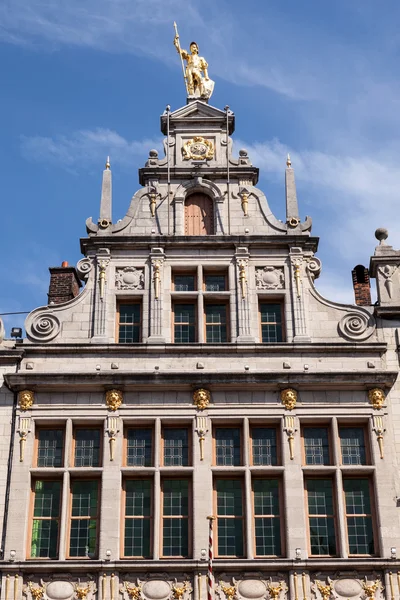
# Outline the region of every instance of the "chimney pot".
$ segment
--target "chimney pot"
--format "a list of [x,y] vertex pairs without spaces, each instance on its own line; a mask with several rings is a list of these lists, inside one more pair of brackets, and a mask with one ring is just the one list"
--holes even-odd
[[69,266],[69,265],[68,261],[63,261],[61,265],[61,267],[65,268]]

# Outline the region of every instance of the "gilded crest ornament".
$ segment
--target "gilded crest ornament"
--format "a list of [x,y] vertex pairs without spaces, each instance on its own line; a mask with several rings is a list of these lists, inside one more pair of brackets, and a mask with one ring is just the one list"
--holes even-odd
[[322,597],[322,600],[329,600],[333,592],[333,584],[329,582],[329,584],[325,585],[321,582],[317,580],[316,579],[316,584],[319,591]]
[[44,586],[42,586],[36,585],[35,587],[31,581],[28,582],[28,587],[30,591],[32,599],[35,600],[42,600],[45,592],[45,590]]
[[374,409],[381,409],[384,403],[385,399],[385,394],[383,390],[379,388],[374,388],[369,390],[368,395],[369,400],[372,405]]
[[236,585],[229,586],[225,586],[221,580],[219,583],[220,587],[224,593],[226,598],[226,600],[234,600],[236,597],[237,592]]
[[183,160],[211,160],[214,156],[214,147],[212,142],[208,140],[201,136],[196,136],[189,140],[183,145],[182,150]]
[[123,399],[123,395],[122,391],[114,389],[113,389],[106,391],[106,404],[109,409],[113,411],[115,411],[119,408],[122,403]]
[[175,600],[179,600],[183,599],[184,596],[186,591],[190,592],[191,590],[192,592],[191,587],[189,581],[184,581],[183,586],[172,585],[172,590],[173,596]]
[[362,584],[365,594],[368,599],[372,599],[375,598],[375,593],[381,586],[381,582],[377,579],[372,584],[368,585],[367,580],[364,584],[363,582]]
[[29,390],[24,390],[19,392],[18,397],[19,404],[22,411],[26,411],[27,410],[33,405],[34,401],[34,392]]
[[208,407],[209,404],[211,399],[211,395],[209,391],[203,388],[198,388],[193,394],[193,401],[199,410],[203,410]]
[[131,600],[140,600],[141,597],[142,587],[141,585],[136,586],[134,585],[130,586],[125,580],[124,585],[126,592]]
[[287,410],[292,410],[295,408],[297,400],[297,391],[291,388],[288,388],[281,391],[281,401]]

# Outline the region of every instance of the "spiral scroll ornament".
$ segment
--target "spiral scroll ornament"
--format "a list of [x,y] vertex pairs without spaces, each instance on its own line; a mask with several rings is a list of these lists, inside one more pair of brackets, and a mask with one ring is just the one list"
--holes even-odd
[[307,268],[311,275],[316,279],[319,277],[322,267],[322,263],[320,259],[314,256],[308,261]]
[[36,341],[43,342],[47,342],[53,340],[60,332],[60,321],[54,314],[48,313],[41,313],[33,317],[28,330],[29,332],[29,337]]
[[350,340],[354,340],[359,341],[368,339],[372,334],[376,326],[374,318],[370,315],[363,313],[354,311],[346,314],[341,320],[338,325],[339,334]]
[[93,267],[93,264],[90,258],[84,258],[77,262],[76,268],[79,279],[85,282],[87,281],[89,274]]

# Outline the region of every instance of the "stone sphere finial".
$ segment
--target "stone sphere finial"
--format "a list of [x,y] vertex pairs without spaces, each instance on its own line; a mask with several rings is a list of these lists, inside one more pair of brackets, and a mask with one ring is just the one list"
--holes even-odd
[[239,156],[242,157],[246,157],[248,156],[248,152],[247,150],[242,148],[242,149],[239,150]]
[[155,149],[151,149],[149,152],[149,157],[152,158],[158,158],[158,151]]
[[375,236],[378,241],[382,244],[384,243],[384,240],[386,240],[388,236],[388,230],[385,228],[377,228],[375,232]]

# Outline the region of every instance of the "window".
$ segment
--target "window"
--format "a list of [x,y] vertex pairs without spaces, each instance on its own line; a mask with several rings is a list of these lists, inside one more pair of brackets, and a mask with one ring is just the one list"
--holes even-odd
[[63,455],[64,433],[63,429],[50,429],[44,428],[39,430],[37,436],[37,467],[61,467],[63,464]]
[[189,481],[185,479],[164,479],[162,483],[162,555],[165,557],[189,557]]
[[151,491],[151,480],[127,480],[125,483],[125,520],[124,543],[124,556],[146,558],[150,558],[151,549],[150,545],[151,535],[152,504]]
[[118,339],[119,343],[127,344],[140,342],[141,332],[141,305],[138,303],[123,304],[119,304],[118,321]]
[[260,305],[261,331],[261,339],[263,343],[275,343],[284,341],[283,340],[282,311],[281,304],[274,303],[276,304],[262,302]]
[[310,549],[311,555],[325,555],[336,556],[335,518],[334,513],[333,490],[332,481],[329,479],[307,479],[306,486],[308,506],[309,531],[310,539]]
[[305,460],[305,465],[330,465],[329,444],[328,429],[324,427],[303,427],[303,433]]
[[345,501],[349,555],[362,554],[372,555],[375,553],[372,516],[370,493],[370,483],[368,479],[355,478],[351,479],[345,478],[343,482]]
[[194,274],[174,274],[174,287],[175,291],[184,291],[182,292],[191,291],[195,291],[196,287],[195,282],[196,284],[196,278]]
[[39,558],[58,559],[58,554],[59,528],[60,527],[61,485],[61,481],[37,480],[33,484],[33,491],[34,495],[33,504],[33,513],[30,556],[33,558]]
[[218,556],[233,556],[240,557],[244,556],[243,524],[243,497],[242,484],[241,480],[235,479],[216,479],[217,528],[218,542],[217,546],[218,550]]
[[99,429],[76,428],[74,433],[75,441],[74,464],[75,467],[99,467],[101,463],[101,457],[100,453],[101,443],[101,434]]
[[361,427],[339,427],[339,433],[341,449],[342,465],[363,465],[367,464],[366,457],[366,452],[364,438],[364,429]]
[[213,292],[217,292],[226,291],[226,277],[224,273],[214,274],[209,274],[205,273],[204,278],[204,285],[205,291]]
[[99,497],[97,481],[77,480],[72,483],[71,496],[71,520],[70,529],[69,552],[69,557],[84,557],[95,558],[97,550],[97,537]]
[[240,428],[225,428],[217,427],[215,430],[215,464],[218,466],[239,466],[241,463],[241,432]]
[[261,427],[253,427],[251,431],[252,437],[252,464],[256,466],[263,465],[273,466],[277,465],[277,447],[276,430],[275,428]]
[[226,304],[205,304],[205,316],[206,338],[206,343],[223,343],[227,342],[227,308]]
[[174,339],[175,343],[192,343],[196,341],[196,313],[194,304],[174,304]]
[[151,429],[141,428],[129,428],[127,431],[127,466],[144,467],[148,467],[152,466],[152,439],[153,437]]
[[255,552],[256,556],[281,556],[281,541],[279,483],[278,479],[255,479],[253,482],[253,492],[255,527]]
[[163,431],[163,444],[164,448],[163,457],[163,462],[164,466],[189,466],[189,436],[188,429],[167,427]]

